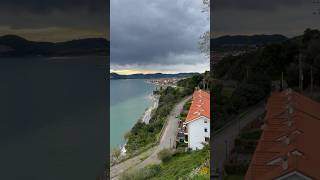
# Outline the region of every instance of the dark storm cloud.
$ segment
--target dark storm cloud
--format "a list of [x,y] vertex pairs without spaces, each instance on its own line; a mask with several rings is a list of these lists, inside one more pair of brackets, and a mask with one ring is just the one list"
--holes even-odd
[[203,58],[200,54],[198,48],[198,43],[200,35],[207,30],[209,30],[209,21],[207,21],[205,14],[201,12],[202,5],[200,0],[181,0],[177,1],[167,0],[159,0],[155,1],[145,0],[139,0],[135,1],[129,0],[113,0],[111,3],[111,63],[120,65],[133,64],[139,65],[150,64],[195,64],[203,62]]
[[212,15],[211,26],[213,35],[216,36],[226,35],[245,34],[282,34],[290,37],[301,34],[307,28],[319,28],[319,20],[320,16],[313,15],[314,11],[320,8],[320,6],[312,3],[312,0],[269,0],[265,1],[259,0],[215,0],[212,5],[211,11]]
[[305,2],[307,1],[305,0],[214,0],[212,3],[215,10],[228,9],[232,8],[234,9],[253,10],[259,11],[264,10],[274,10],[282,6],[284,6],[289,7],[287,6],[295,7],[299,6]]
[[55,10],[64,11],[76,10],[80,9],[87,10],[94,13],[99,13],[104,14],[108,6],[107,0],[1,0],[0,3],[0,7],[3,9],[18,10],[14,12],[19,14],[19,11],[25,11],[30,12],[36,14],[45,14],[50,13],[50,12]]
[[20,29],[25,29],[38,31],[39,29],[52,28],[62,28],[73,29],[77,34],[77,30],[83,30],[95,32],[108,32],[109,26],[109,0],[0,0],[0,27],[8,27],[15,30]]

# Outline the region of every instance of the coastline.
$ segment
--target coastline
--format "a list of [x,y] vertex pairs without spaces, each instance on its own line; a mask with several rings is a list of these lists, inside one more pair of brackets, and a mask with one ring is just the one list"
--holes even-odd
[[[149,98],[151,101],[151,107],[150,105],[148,109],[147,107],[147,109],[144,113],[142,117],[139,121],[141,121],[147,124],[148,124],[151,118],[151,117],[153,110],[157,109],[159,102],[159,100],[160,96],[158,95],[151,94],[146,98]],[[124,144],[120,146],[120,148],[121,156],[125,156],[126,154],[126,148],[125,150],[126,143],[124,143]]]
[[142,118],[141,117],[141,121],[147,124],[148,124],[151,118],[152,112],[153,110],[157,109],[159,102],[159,98],[161,98],[157,95],[152,94],[149,96],[147,97],[151,99],[151,105],[145,112]]

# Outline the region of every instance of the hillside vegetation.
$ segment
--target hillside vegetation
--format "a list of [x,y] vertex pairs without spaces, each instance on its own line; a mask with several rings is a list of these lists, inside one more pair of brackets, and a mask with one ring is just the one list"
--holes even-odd
[[[215,79],[213,89],[213,109],[215,109],[213,118],[215,125],[215,129],[224,125],[233,114],[238,114],[244,109],[256,104],[269,95],[271,88],[271,81],[280,80],[282,75],[288,86],[294,88],[298,86],[299,80],[299,55],[302,60],[302,67],[304,76],[303,87],[308,89],[310,86],[310,74],[312,68],[314,85],[319,86],[320,76],[320,32],[316,30],[307,29],[303,35],[293,38],[281,43],[268,44],[253,51],[237,56],[226,57],[218,63],[214,65],[213,70]],[[231,87],[225,83],[226,81],[230,81],[234,82],[232,93],[225,93],[224,90]]]
[[186,152],[176,152],[169,157],[166,161],[158,165],[151,165],[139,170],[132,172],[128,172],[124,174],[120,177],[120,180],[158,180],[179,179],[202,180],[206,180],[210,179],[209,167],[210,151],[209,147],[207,146],[201,150]]
[[58,56],[70,56],[93,55],[98,55],[109,56],[109,48],[110,44],[108,40],[103,38],[91,38],[75,40],[70,41],[53,43],[54,42],[38,42],[30,41],[18,36],[14,35],[8,35],[4,36],[0,36],[0,56],[12,57],[37,56],[43,56],[47,57]]
[[203,74],[198,74],[200,75],[195,75],[189,78],[182,80],[178,82],[178,88],[169,87],[165,89],[153,92],[160,95],[159,104],[157,109],[153,113],[150,120],[149,124],[143,123],[145,122],[138,121],[131,130],[126,136],[127,140],[126,148],[129,154],[132,154],[146,147],[154,145],[157,141],[160,135],[161,130],[165,124],[167,116],[168,116],[176,103],[177,103],[185,97],[192,94],[194,90],[199,84],[203,80],[204,76]]

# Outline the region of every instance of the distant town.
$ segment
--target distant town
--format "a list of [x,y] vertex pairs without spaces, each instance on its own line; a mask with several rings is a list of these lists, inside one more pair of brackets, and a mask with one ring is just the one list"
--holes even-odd
[[177,82],[183,79],[186,79],[184,78],[160,78],[158,79],[153,79],[147,80],[147,82],[151,83],[160,88],[161,86],[161,88],[165,88],[169,86],[174,87],[178,86],[177,85]]

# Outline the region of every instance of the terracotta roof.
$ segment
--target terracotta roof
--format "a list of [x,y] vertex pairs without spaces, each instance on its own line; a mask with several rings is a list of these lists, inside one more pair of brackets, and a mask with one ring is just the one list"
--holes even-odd
[[287,91],[273,93],[269,99],[267,105],[267,111],[265,119],[265,124],[262,135],[260,139],[245,177],[246,180],[268,180],[283,176],[291,172],[298,172],[312,179],[320,179],[320,171],[319,167],[320,157],[320,144],[316,138],[320,137],[320,104],[306,97],[291,90],[285,90]]
[[192,101],[185,123],[188,123],[202,116],[207,117],[210,121],[210,94],[207,92],[202,90],[198,90],[193,93]]

